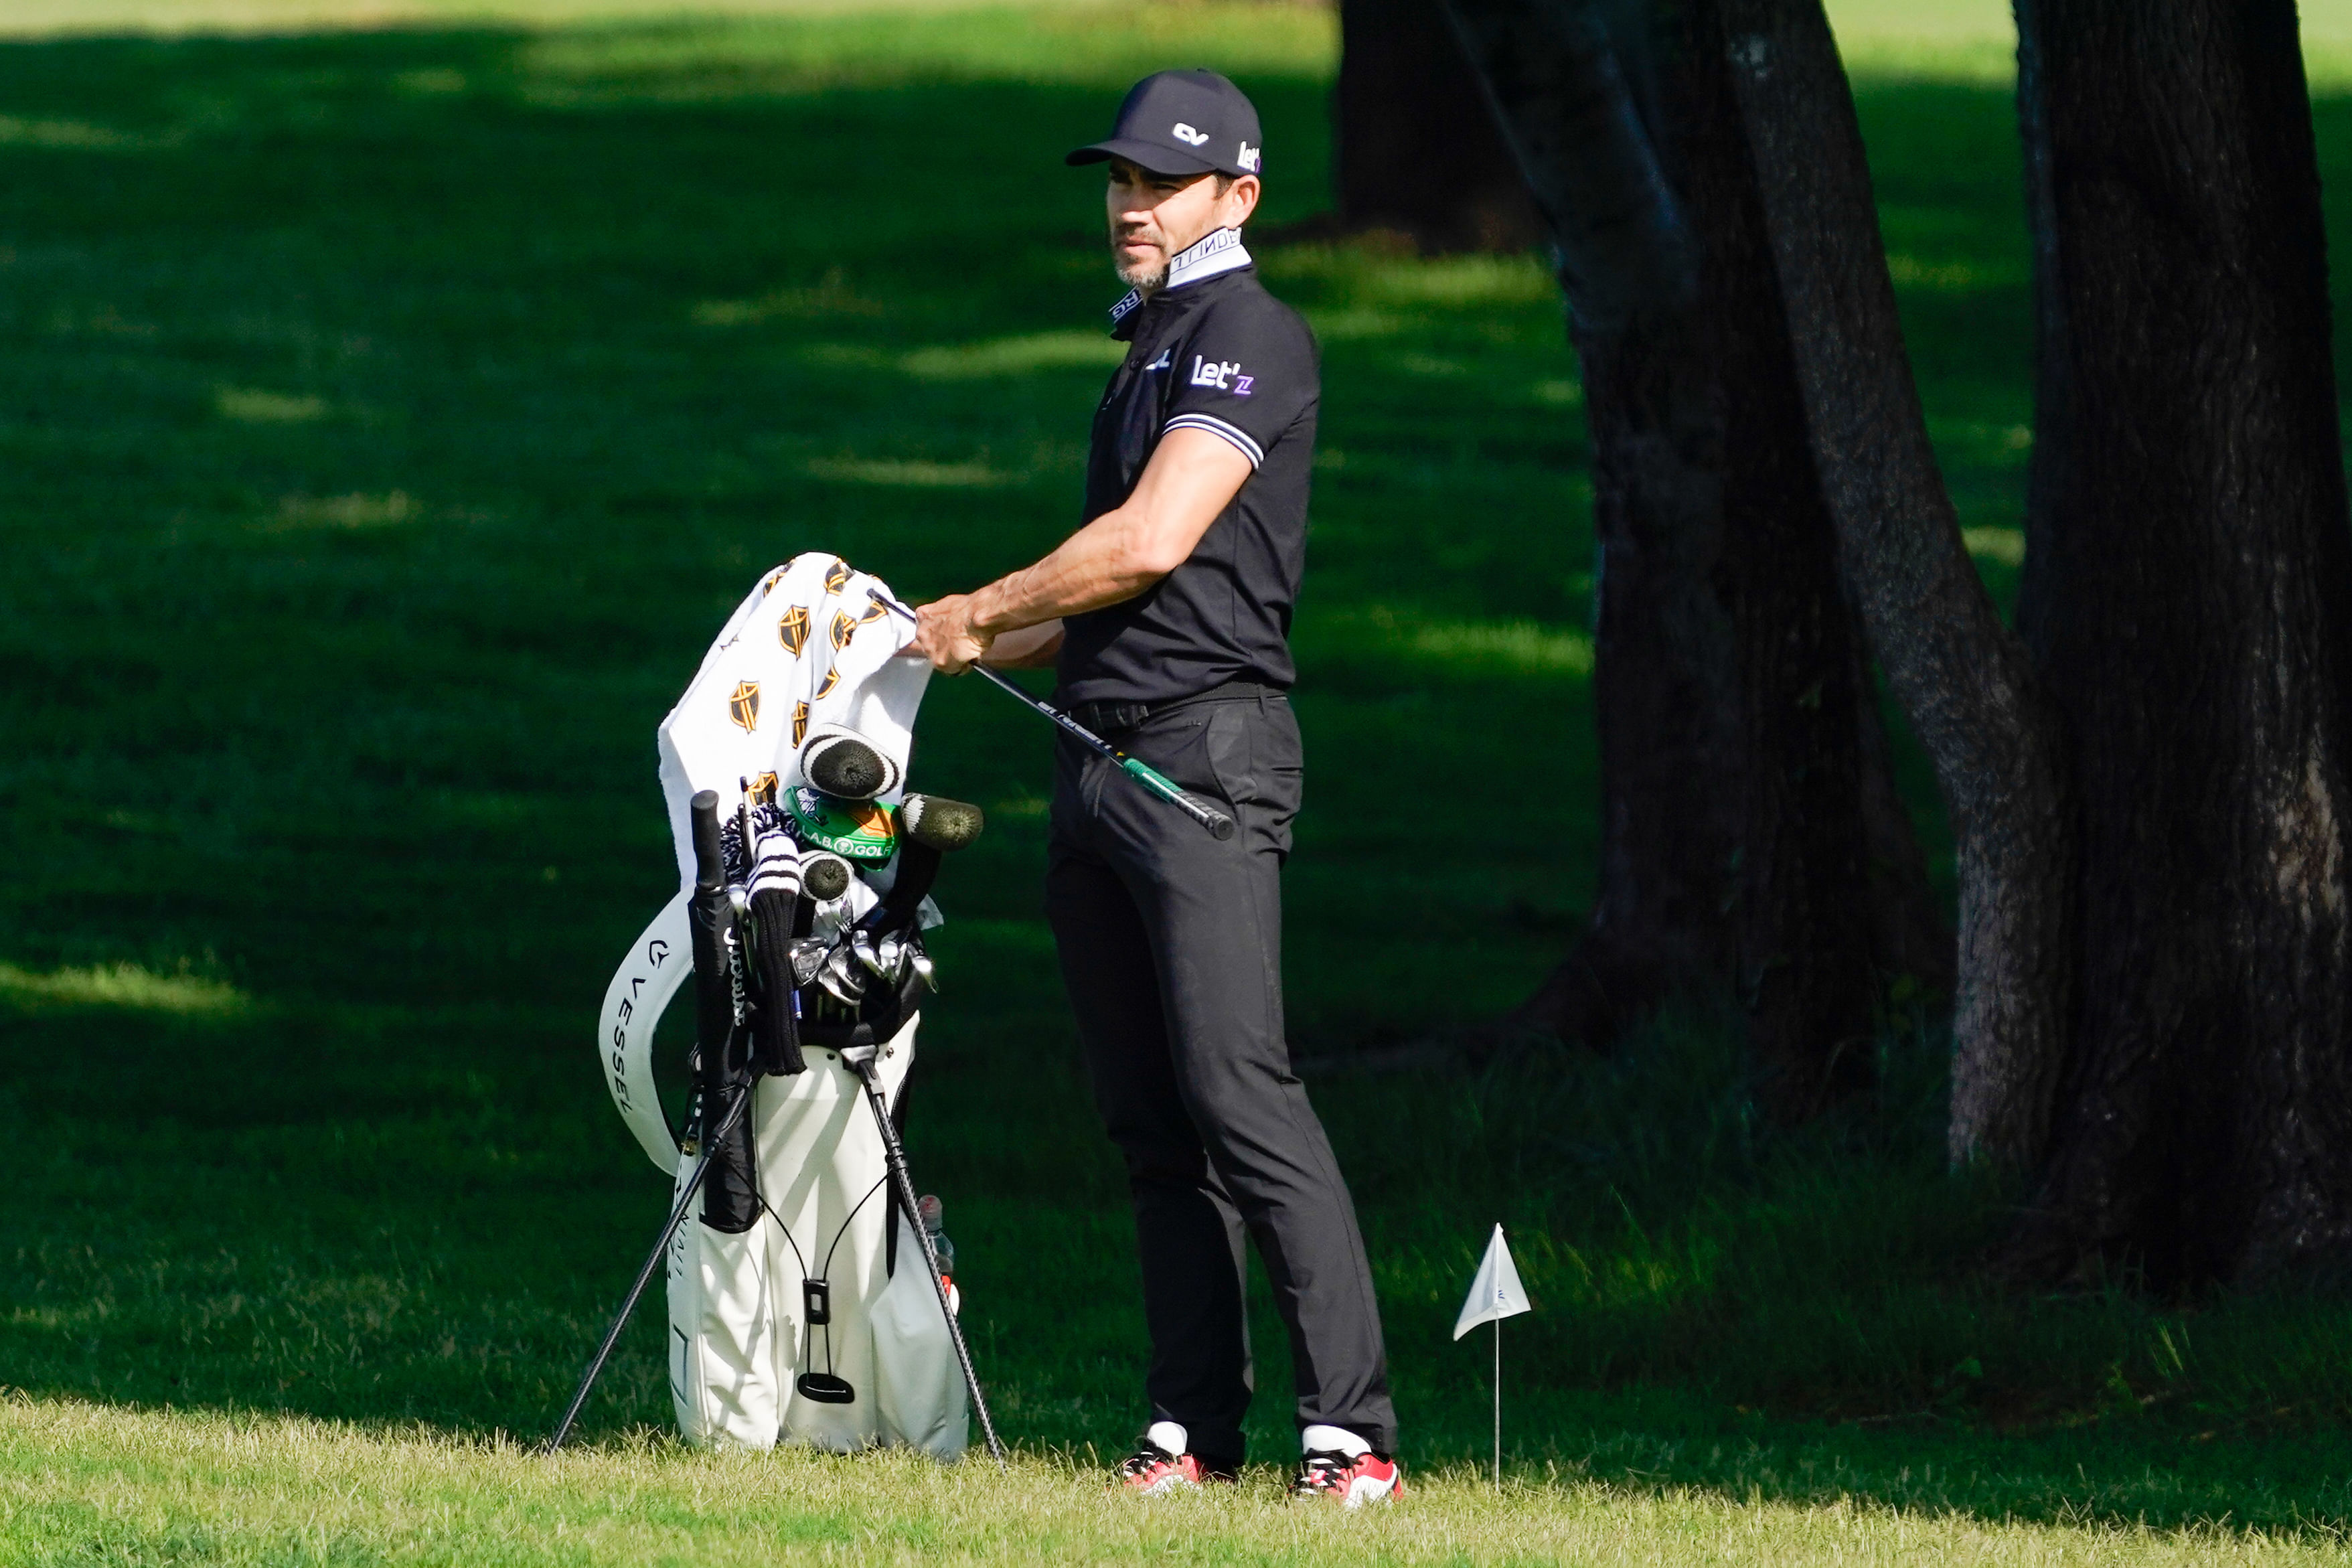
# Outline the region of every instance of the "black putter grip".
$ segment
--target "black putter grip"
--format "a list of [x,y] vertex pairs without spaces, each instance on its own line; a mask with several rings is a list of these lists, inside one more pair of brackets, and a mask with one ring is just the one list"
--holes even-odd
[[696,863],[696,889],[709,890],[722,887],[725,879],[718,812],[718,795],[714,790],[698,791],[690,800],[690,837]]

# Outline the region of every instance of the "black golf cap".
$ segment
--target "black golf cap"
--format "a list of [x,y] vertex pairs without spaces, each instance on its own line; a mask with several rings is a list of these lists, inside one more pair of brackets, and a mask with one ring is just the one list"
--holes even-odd
[[1207,69],[1163,71],[1143,79],[1132,88],[1120,107],[1111,137],[1067,153],[1066,163],[1075,166],[1123,158],[1154,174],[1195,174],[1220,172],[1234,176],[1261,174],[1262,142],[1258,115],[1249,99],[1230,80]]

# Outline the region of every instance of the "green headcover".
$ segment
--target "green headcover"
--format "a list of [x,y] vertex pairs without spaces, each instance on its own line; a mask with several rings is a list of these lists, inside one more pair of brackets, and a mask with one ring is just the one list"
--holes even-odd
[[891,808],[873,802],[853,802],[831,796],[803,785],[784,791],[785,805],[805,841],[863,866],[878,866],[889,859],[896,848],[897,833]]

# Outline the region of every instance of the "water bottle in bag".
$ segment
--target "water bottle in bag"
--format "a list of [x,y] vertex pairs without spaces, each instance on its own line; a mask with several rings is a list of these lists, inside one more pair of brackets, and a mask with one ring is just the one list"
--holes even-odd
[[943,1204],[935,1194],[923,1194],[918,1198],[918,1215],[937,1256],[942,1283],[946,1286],[950,1308],[960,1313],[960,1293],[952,1279],[955,1255],[954,1244],[943,1232]]

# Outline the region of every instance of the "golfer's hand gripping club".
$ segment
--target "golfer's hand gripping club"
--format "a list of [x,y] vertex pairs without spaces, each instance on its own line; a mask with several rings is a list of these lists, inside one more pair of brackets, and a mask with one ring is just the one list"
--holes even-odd
[[[1120,752],[1061,710],[1035,698],[1008,678],[982,664],[971,667],[985,679],[1099,754],[1111,761],[1143,787],[1177,807],[1221,842],[1232,839],[1236,830],[1235,820],[1213,803],[1182,788],[1150,766]],[[918,620],[913,609],[870,588],[870,597],[911,624]]]

